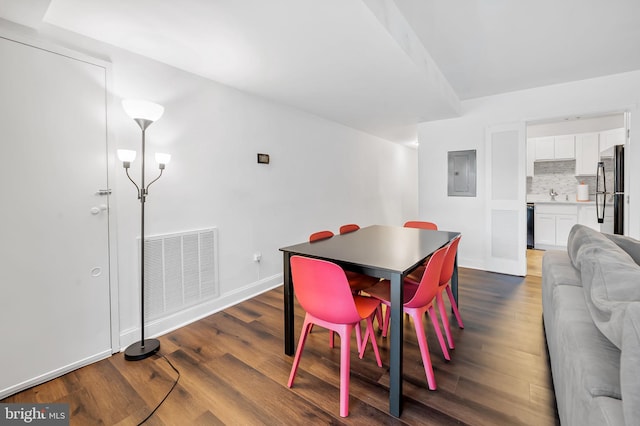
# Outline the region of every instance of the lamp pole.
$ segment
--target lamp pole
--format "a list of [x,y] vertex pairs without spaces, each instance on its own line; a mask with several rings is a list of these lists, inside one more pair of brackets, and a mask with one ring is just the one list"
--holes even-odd
[[162,115],[163,108],[155,104],[143,101],[123,101],[123,107],[139,126],[142,132],[141,169],[141,183],[139,187],[129,175],[130,164],[135,158],[135,151],[118,150],[118,155],[123,162],[127,177],[136,187],[141,205],[140,230],[140,304],[141,336],[140,341],[129,345],[125,351],[125,360],[132,361],[144,359],[156,353],[160,347],[160,342],[156,339],[145,339],[144,326],[144,318],[145,256],[144,250],[145,240],[145,204],[149,186],[161,177],[166,164],[170,158],[167,154],[156,154],[156,160],[162,159],[159,163],[160,174],[145,187],[145,156],[146,150],[145,143],[146,129]]

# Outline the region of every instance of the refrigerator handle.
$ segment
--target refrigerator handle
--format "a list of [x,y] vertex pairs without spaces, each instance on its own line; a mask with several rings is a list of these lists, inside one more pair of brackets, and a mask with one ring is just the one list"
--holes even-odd
[[[604,223],[606,188],[605,177],[604,162],[598,162],[596,178],[596,192],[595,196],[597,219],[597,223]],[[600,188],[600,183],[602,183],[602,191]]]

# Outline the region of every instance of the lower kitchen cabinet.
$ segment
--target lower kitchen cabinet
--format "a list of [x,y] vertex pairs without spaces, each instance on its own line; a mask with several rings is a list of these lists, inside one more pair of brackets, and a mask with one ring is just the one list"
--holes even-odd
[[535,205],[535,247],[541,249],[566,247],[569,233],[571,229],[578,221],[577,206],[574,204],[549,204],[544,203]]
[[574,225],[578,223],[592,228],[598,231],[612,233],[613,213],[613,209],[609,204],[605,210],[605,217],[603,225],[597,222],[596,211],[596,207],[594,203],[564,203],[558,202],[557,204],[553,203],[536,203],[534,219],[535,224],[534,243],[536,249],[558,249],[566,247],[569,233]]

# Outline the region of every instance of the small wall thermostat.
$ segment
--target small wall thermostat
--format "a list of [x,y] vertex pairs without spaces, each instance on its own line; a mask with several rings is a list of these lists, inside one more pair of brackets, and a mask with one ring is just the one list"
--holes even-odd
[[257,156],[257,162],[260,164],[269,164],[270,158],[269,160],[269,155],[267,154],[258,153]]

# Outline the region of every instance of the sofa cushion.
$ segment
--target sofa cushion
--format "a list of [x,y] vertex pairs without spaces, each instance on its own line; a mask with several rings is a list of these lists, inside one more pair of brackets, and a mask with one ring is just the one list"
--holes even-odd
[[581,274],[586,302],[594,322],[601,332],[620,349],[622,345],[622,330],[627,306],[633,301],[640,301],[640,266],[633,261],[629,255],[614,244],[607,245],[597,241],[596,243],[587,243],[579,249],[577,259],[581,267]]
[[625,421],[622,411],[623,402],[621,400],[607,397],[597,397],[592,400],[588,410],[585,415],[586,417],[573,423],[577,425],[617,426],[623,425]]
[[[553,325],[557,335],[558,353],[550,353],[551,357],[558,356],[562,358],[558,369],[554,369],[553,383],[561,382],[570,385],[562,390],[571,394],[577,392],[586,392],[589,397],[605,396],[620,399],[621,395],[620,380],[620,352],[594,325],[589,312],[585,305],[584,294],[581,288],[572,286],[559,286],[554,290],[553,307]],[[560,399],[568,401],[572,399],[569,394]],[[585,407],[573,407],[578,410]]]
[[637,263],[635,264],[640,264],[640,241],[627,236],[612,234],[602,234],[609,239],[617,245],[628,254]]
[[542,263],[542,274],[546,282],[548,282],[553,288],[557,285],[570,285],[580,287],[582,287],[580,272],[579,270],[573,267],[566,251],[554,250],[550,250],[545,252]]
[[637,380],[640,376],[640,302],[635,302],[628,305],[626,312],[626,317],[623,329],[623,335],[621,359],[620,364],[620,376],[621,388],[623,399],[623,410],[626,425],[637,425],[640,418],[640,382]]

